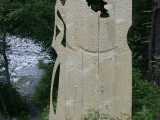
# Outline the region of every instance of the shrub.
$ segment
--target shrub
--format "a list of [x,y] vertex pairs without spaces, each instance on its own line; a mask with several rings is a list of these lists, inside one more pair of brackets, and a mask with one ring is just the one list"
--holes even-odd
[[43,113],[41,115],[40,120],[49,120],[49,104],[45,109],[44,107]]
[[[5,103],[8,113],[11,117],[15,117],[20,118],[18,117],[22,116],[24,117],[28,115],[28,110],[27,105],[24,99],[22,99],[21,95],[19,93],[16,88],[13,87],[13,86],[6,83],[0,82],[0,91],[4,91],[0,93],[2,94],[1,95],[3,99],[3,100]],[[6,114],[3,109],[2,104],[0,104],[0,112],[2,115],[6,115]],[[25,120],[24,118],[23,120]]]
[[[100,113],[98,110],[91,108],[90,107],[87,111],[87,113],[84,117],[83,120],[129,120],[127,119],[123,119],[124,114],[123,116],[122,114],[122,119],[119,119],[112,116],[109,112],[104,113]],[[49,120],[49,104],[44,110],[40,118],[40,120]]]
[[98,110],[94,109],[90,109],[86,112],[88,113],[84,116],[83,120],[115,120],[113,117],[108,114],[101,114]]
[[34,101],[38,106],[45,107],[49,104],[50,98],[50,89],[52,77],[52,74],[53,64],[46,64],[41,61],[39,63],[39,67],[44,70],[45,73],[44,73],[43,77],[36,88],[33,98]]
[[44,62],[41,58],[39,61],[38,59],[38,64],[37,64],[39,69],[47,70],[48,65],[44,63]]
[[160,112],[160,94],[160,87],[158,85],[151,81],[149,81],[142,76],[141,71],[136,69],[133,69],[133,101],[133,120],[138,120],[142,119],[149,120],[153,120]]
[[87,112],[86,116],[85,114],[83,120],[130,120],[130,118],[127,118],[129,117],[125,114],[122,114],[121,112],[121,118],[117,118],[112,115],[109,110],[105,110],[107,111],[104,113],[102,113],[98,110],[93,108],[89,108],[86,112]]

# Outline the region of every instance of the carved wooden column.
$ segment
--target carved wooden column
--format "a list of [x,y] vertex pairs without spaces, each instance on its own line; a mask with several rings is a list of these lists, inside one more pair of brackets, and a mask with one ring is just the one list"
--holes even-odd
[[[56,51],[58,55],[57,59],[54,66],[53,77],[51,87],[50,112],[50,120],[81,120],[84,116],[89,108],[95,108],[102,112],[106,112],[106,110],[110,110],[113,115],[120,117],[122,113],[128,114],[129,117],[131,117],[132,89],[132,80],[131,73],[132,75],[131,58],[131,52],[128,46],[127,41],[127,36],[128,30],[131,25],[132,11],[132,0],[105,0],[98,3],[102,8],[96,8],[95,5],[88,2],[90,0],[65,0],[65,2],[57,0],[56,4],[55,23],[55,30],[54,37],[52,45]],[[56,112],[53,106],[52,93],[53,95],[53,88],[55,76],[58,66],[60,66],[59,85]],[[66,41],[62,41],[64,37],[66,37]]]

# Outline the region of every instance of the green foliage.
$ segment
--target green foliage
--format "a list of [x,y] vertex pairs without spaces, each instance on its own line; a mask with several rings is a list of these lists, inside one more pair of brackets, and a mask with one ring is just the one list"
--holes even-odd
[[[44,70],[44,75],[40,82],[39,81],[39,85],[36,88],[35,93],[33,98],[36,104],[44,108],[45,107],[48,105],[49,105],[50,97],[50,91],[51,85],[52,75],[53,65],[54,67],[53,63],[49,63],[47,64],[42,61],[44,60],[39,60],[38,66],[39,68]],[[58,78],[56,78],[54,85],[54,91],[53,98],[54,102],[53,103],[53,107],[56,108],[57,91],[58,87],[58,81],[57,83]],[[58,76],[59,78],[59,75]]]
[[7,32],[11,34],[21,35],[23,37],[31,37],[36,39],[37,41],[38,42],[43,43],[45,47],[50,47],[52,40],[54,24],[54,10],[55,0],[13,0],[15,1],[10,0],[6,0],[3,5],[0,6],[0,25],[6,28]]
[[141,111],[136,113],[137,114],[133,116],[133,120],[153,120],[154,116],[151,112],[150,114],[150,110],[145,107],[144,108],[143,106]]
[[[49,103],[50,99],[49,101],[50,97],[50,87],[52,78],[52,74],[53,64],[43,64],[43,65],[42,69],[43,68],[45,73],[43,77],[39,83],[39,84],[36,88],[35,93],[33,98],[37,105],[44,107],[46,107]],[[42,62],[38,63],[41,64],[41,63]]]
[[19,81],[23,81],[28,79],[28,77],[26,76],[21,76],[21,79],[20,77]]
[[37,65],[39,69],[41,69],[46,70],[48,66],[48,64],[47,66],[41,58],[39,61],[38,59],[38,64]]
[[121,118],[117,118],[112,115],[111,114],[109,110],[108,110],[104,113],[102,113],[98,110],[93,108],[89,108],[86,112],[88,113],[84,116],[83,120],[130,120],[130,118],[128,118],[128,116],[124,114],[121,114]]
[[146,120],[151,120],[155,118],[160,112],[160,94],[160,87],[156,84],[154,82],[148,81],[143,77],[140,71],[141,70],[133,69],[133,101],[133,120],[137,120],[142,118]]
[[[23,100],[21,96],[13,86],[11,86],[6,83],[4,83],[0,82],[0,88],[1,94],[3,98],[6,105],[6,107],[10,116],[12,117],[16,117],[14,116],[18,117],[23,116],[23,117],[28,115],[28,109],[26,104],[24,100]],[[1,103],[0,105],[0,111],[3,115],[5,114]],[[14,98],[14,103],[13,103],[11,95],[11,90]]]
[[153,7],[153,0],[133,0],[133,21],[132,26],[129,31],[128,34],[128,43],[133,53],[133,65],[134,67],[139,69],[144,70],[146,71],[148,67],[148,49],[149,45],[147,41],[150,41],[147,39],[149,39],[151,32],[151,28],[150,28],[146,26],[151,26],[152,16],[152,12],[142,12],[145,11],[152,11]]
[[45,109],[44,107],[43,113],[41,115],[40,120],[49,120],[49,104]]
[[89,109],[87,112],[87,115],[85,115],[83,120],[115,120],[113,117],[108,114],[102,114],[97,110],[93,109]]
[[[39,60],[39,61],[38,65],[40,69],[43,69],[45,73],[39,84],[36,88],[36,90],[33,98],[36,104],[41,107],[45,109],[44,110],[41,116],[40,120],[48,120],[49,118],[48,119],[49,115],[49,109],[50,93],[50,86],[51,88],[50,84],[51,86],[52,74],[53,65],[52,63],[48,64],[46,64],[42,61],[44,60]],[[57,93],[54,93],[53,96],[54,101],[57,101],[55,100],[57,97]],[[53,102],[53,106],[55,110],[56,108],[56,102]],[[55,87],[54,90],[57,91],[57,87]],[[57,84],[56,82],[55,84]]]
[[4,68],[4,61],[2,55],[0,53],[0,81],[4,81],[5,80],[3,76],[5,75],[5,73],[4,69],[1,68]]
[[28,80],[28,77],[26,76],[21,76],[17,82],[13,82],[13,84],[12,82],[13,86],[17,87],[21,86],[24,82],[24,81]]
[[156,61],[152,61],[153,65],[152,67],[153,67],[155,74],[160,74],[160,55],[156,56],[154,56],[154,60]]
[[[109,111],[106,111],[106,113],[102,113],[97,110],[97,109],[90,108],[85,112],[88,114],[84,115],[84,116],[83,120],[130,120],[127,115],[123,115],[122,113],[122,118],[120,119],[117,118],[112,115],[111,115]],[[40,120],[49,120],[49,104],[44,110],[42,114],[41,115]]]
[[[19,35],[23,37],[30,37],[37,40],[37,42],[41,43],[47,48],[51,46],[54,24],[54,10],[55,0],[5,0],[4,4],[0,6],[0,30],[5,29],[6,29],[7,33],[13,34],[15,35]],[[48,71],[45,78],[43,78],[44,81],[40,83],[41,88],[36,88],[40,90],[39,95],[37,91],[37,93],[35,98],[36,102],[41,104],[42,106],[44,103],[44,106],[49,102],[50,84],[52,73],[52,68],[48,68],[51,70],[45,70]],[[55,58],[56,55],[55,55],[52,48],[49,48],[53,55],[54,53],[53,58]],[[6,96],[10,96],[9,92],[4,92]],[[22,117],[17,118],[25,120],[24,116],[26,115],[22,115]],[[18,95],[14,97],[19,100],[18,96],[20,97],[19,93]],[[10,112],[15,112],[15,110],[11,109],[10,108]],[[6,103],[12,105],[10,101],[8,100],[9,103]],[[20,105],[23,106],[20,101],[19,102]],[[22,78],[23,81],[26,78]],[[17,113],[20,115],[21,117],[21,113]],[[43,89],[43,90],[40,89],[44,88]],[[0,90],[1,92],[1,87]]]
[[17,119],[18,120],[28,120],[29,119],[28,116],[24,116],[23,114],[21,115],[19,115]]

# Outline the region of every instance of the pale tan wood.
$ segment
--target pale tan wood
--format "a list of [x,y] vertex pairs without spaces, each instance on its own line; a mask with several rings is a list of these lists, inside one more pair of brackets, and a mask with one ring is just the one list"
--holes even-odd
[[[64,7],[60,0],[57,0],[56,7],[55,20],[55,24],[59,28],[60,32],[56,37],[56,31],[55,31],[52,45],[56,51],[58,55],[58,57],[54,66],[53,75],[51,86],[50,113],[50,120],[82,120],[87,111],[90,107],[98,109],[101,112],[105,112],[108,110],[115,116],[120,118],[122,113],[124,113],[131,117],[132,96],[131,59],[131,52],[127,44],[127,36],[128,30],[131,24],[132,6],[132,0],[105,0],[108,4],[104,7],[107,9],[110,16],[107,18],[100,18],[100,12],[94,12],[87,4],[86,0],[66,0]],[[56,113],[53,112],[52,94],[53,90],[54,79],[57,67],[60,63],[60,73],[59,82],[58,99],[57,104]],[[61,44],[65,31],[64,22],[66,26],[66,47]],[[56,15],[58,10],[63,20],[63,21]]]
[[98,60],[99,40],[98,42],[99,36],[99,26],[98,22],[99,18],[99,14],[95,13],[90,7],[88,7],[87,3],[85,0],[83,7],[83,11],[80,12],[83,12],[83,18],[82,20],[83,24],[82,29],[83,27],[83,31],[81,35],[83,36],[83,45],[82,49],[83,55],[83,62],[82,60],[83,68],[83,117],[86,113],[87,115],[87,111],[90,107],[95,108],[99,108],[99,103],[98,94],[99,88],[98,90],[99,84],[98,65]]

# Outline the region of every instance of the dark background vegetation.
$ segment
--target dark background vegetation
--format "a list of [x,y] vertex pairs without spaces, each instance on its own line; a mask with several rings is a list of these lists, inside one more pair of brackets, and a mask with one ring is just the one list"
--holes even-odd
[[[149,47],[151,42],[153,24],[154,2],[151,0],[133,0],[133,24],[129,31],[128,36],[128,42],[129,46],[132,51],[133,55],[133,120],[152,120],[156,118],[160,112],[160,89],[159,85],[154,82],[154,80],[149,77],[150,72],[149,67],[150,59],[149,59],[151,55],[149,51]],[[34,39],[43,45],[45,49],[47,49],[52,57],[53,61],[56,59],[56,54],[54,50],[50,47],[52,41],[54,25],[54,14],[55,0],[6,0],[0,7],[0,33],[1,37],[0,42],[0,67],[7,65],[7,61],[5,61],[3,52],[2,45],[5,45],[5,40],[4,36],[7,32],[12,35],[17,35],[23,37],[29,37]],[[17,91],[10,82],[9,77],[0,77],[0,111],[3,116],[10,117],[16,117],[20,120],[27,120],[27,116],[28,112],[25,102]],[[39,67],[45,70],[45,73],[41,81],[37,87],[35,94],[33,99],[37,105],[43,107],[44,111],[41,117],[42,120],[48,120],[49,103],[50,87],[53,65],[53,63],[46,64],[42,63],[39,63]],[[0,72],[0,76],[8,76],[7,71]],[[152,58],[153,62],[156,60]],[[56,98],[56,95],[53,96]]]

